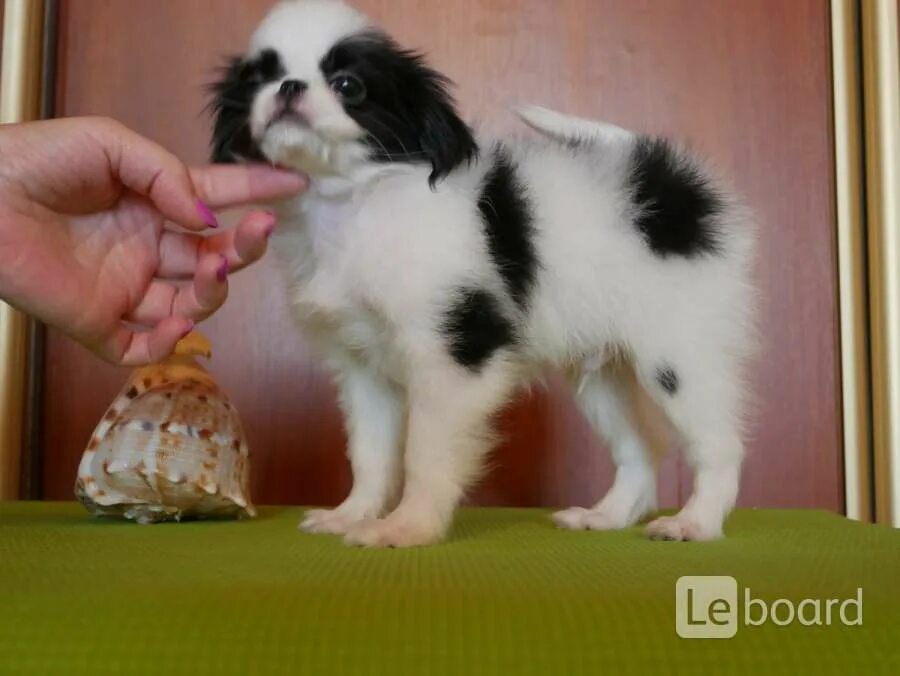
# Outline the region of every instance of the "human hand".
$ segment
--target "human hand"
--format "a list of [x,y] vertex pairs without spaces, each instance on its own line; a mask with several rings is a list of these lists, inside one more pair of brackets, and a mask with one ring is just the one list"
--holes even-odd
[[0,298],[59,329],[110,362],[129,366],[157,361],[170,354],[178,340],[221,305],[227,296],[227,275],[262,257],[276,218],[263,210],[250,212],[235,229],[208,237],[168,229],[166,222],[196,233],[218,225],[211,209],[294,196],[306,187],[304,177],[263,166],[218,166],[190,169],[166,150],[116,122],[101,118],[72,118],[0,127]]

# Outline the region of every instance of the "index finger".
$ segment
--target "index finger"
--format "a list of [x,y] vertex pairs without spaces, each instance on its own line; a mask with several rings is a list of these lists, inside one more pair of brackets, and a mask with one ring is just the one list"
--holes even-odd
[[209,206],[215,208],[224,208],[263,201],[283,199],[295,196],[307,188],[308,182],[305,176],[292,172],[280,170],[264,165],[211,165],[203,167],[195,167],[190,170],[191,178],[198,195]]
[[196,189],[186,166],[176,157],[161,146],[114,121],[101,119],[82,122],[86,131],[97,141],[105,154],[111,172],[126,187],[148,198],[165,217],[188,229],[201,230],[215,224],[214,217],[198,203],[195,193]]

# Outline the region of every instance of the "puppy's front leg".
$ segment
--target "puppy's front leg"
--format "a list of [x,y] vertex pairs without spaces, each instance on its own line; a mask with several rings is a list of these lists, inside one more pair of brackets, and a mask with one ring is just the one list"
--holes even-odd
[[353,487],[348,497],[335,509],[309,510],[299,527],[307,532],[344,534],[352,526],[361,520],[380,517],[399,491],[401,468],[400,462],[403,419],[403,402],[395,388],[378,376],[359,367],[341,371],[338,378],[341,405],[345,415],[348,438],[348,450],[353,472]]
[[499,361],[486,365],[479,373],[449,362],[440,367],[417,369],[410,390],[410,408],[405,463],[405,480],[402,500],[396,510],[385,518],[361,522],[348,531],[345,540],[348,544],[382,547],[401,547],[431,544],[443,538],[451,522],[454,510],[470,482],[477,477],[485,454],[490,450],[492,438],[490,427],[491,417],[506,400],[512,387],[512,380],[509,366]]

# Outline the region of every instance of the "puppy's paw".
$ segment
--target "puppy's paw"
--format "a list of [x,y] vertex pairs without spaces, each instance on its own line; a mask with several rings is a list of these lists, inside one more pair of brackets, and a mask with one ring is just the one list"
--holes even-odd
[[628,518],[617,515],[607,509],[589,509],[578,507],[574,507],[554,513],[551,518],[558,527],[573,530],[617,530],[630,526],[634,521]]
[[586,529],[584,522],[584,515],[589,511],[582,507],[573,507],[556,512],[551,515],[551,519],[557,527],[572,530],[582,530]]
[[346,534],[351,527],[365,519],[368,515],[360,511],[339,507],[334,509],[315,509],[307,511],[298,527],[302,531],[318,534]]
[[344,542],[349,545],[368,547],[409,547],[426,545],[436,543],[444,537],[444,528],[427,520],[396,516],[392,514],[384,519],[367,519],[352,526],[345,535]]
[[677,541],[699,541],[719,539],[723,536],[721,525],[704,524],[681,513],[674,516],[665,516],[657,518],[648,524],[645,531],[648,538],[656,540]]

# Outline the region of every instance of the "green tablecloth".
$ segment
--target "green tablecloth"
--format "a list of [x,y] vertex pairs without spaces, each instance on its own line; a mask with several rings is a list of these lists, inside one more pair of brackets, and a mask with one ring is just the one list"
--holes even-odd
[[[855,523],[818,511],[738,511],[728,523],[728,539],[710,543],[650,542],[636,529],[606,534],[555,530],[541,510],[463,509],[448,543],[412,550],[362,550],[345,548],[336,537],[305,535],[296,530],[302,508],[266,508],[256,521],[141,525],[91,519],[75,503],[0,503],[0,673],[75,674],[138,673],[167,674],[546,674],[767,673],[900,674],[900,531]],[[863,589],[863,626],[800,626],[740,626],[734,639],[686,640],[675,632],[675,583],[682,575],[728,575],[761,600],[846,599]]]

